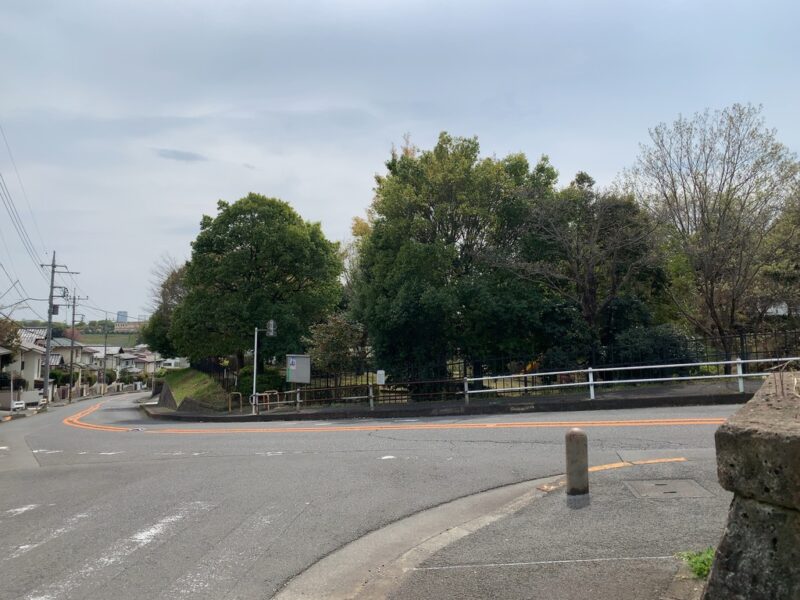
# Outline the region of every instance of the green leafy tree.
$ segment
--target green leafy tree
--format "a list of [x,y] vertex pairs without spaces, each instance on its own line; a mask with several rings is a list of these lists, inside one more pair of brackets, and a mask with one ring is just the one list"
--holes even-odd
[[7,318],[0,319],[0,347],[7,349],[12,353],[8,355],[0,356],[0,367],[13,361],[14,357],[19,350],[20,346],[20,340],[18,332],[19,328],[16,323]]
[[335,386],[339,385],[340,374],[363,371],[366,355],[367,340],[364,326],[349,319],[342,313],[334,313],[322,322],[311,326],[309,336],[304,338],[304,342],[308,347],[308,351],[315,369],[325,373],[333,374],[335,378]]
[[569,186],[558,192],[529,190],[530,209],[522,225],[523,233],[520,254],[508,257],[508,264],[516,273],[543,283],[556,297],[571,303],[579,309],[584,325],[595,346],[611,343],[616,334],[631,326],[647,324],[651,316],[645,301],[665,278],[654,251],[655,225],[629,196],[599,192],[594,189],[594,180],[581,171]]
[[[443,132],[433,150],[422,152],[407,144],[386,163],[387,174],[378,177],[369,223],[361,238],[355,289],[354,312],[368,328],[371,344],[379,365],[398,377],[435,378],[445,374],[445,360],[456,355],[468,360],[527,346],[536,320],[537,286],[516,280],[484,259],[488,248],[511,245],[517,234],[517,224],[526,212],[526,201],[517,193],[522,185],[552,186],[556,175],[545,159],[532,172],[524,155],[514,154],[500,160],[479,157],[479,144],[475,138],[454,138]],[[476,361],[473,368],[480,372],[482,365]]]
[[253,193],[231,204],[219,201],[217,217],[203,216],[201,230],[192,246],[192,255],[185,274],[186,295],[174,313],[168,334],[179,355],[195,359],[237,354],[242,365],[244,351],[252,348],[254,327],[264,327],[270,318],[278,323],[278,336],[273,338],[261,337],[260,355],[265,357],[298,350],[302,336],[307,334],[309,326],[323,319],[338,302],[341,295],[341,286],[338,279],[342,266],[337,246],[326,239],[318,223],[307,223],[285,202]]

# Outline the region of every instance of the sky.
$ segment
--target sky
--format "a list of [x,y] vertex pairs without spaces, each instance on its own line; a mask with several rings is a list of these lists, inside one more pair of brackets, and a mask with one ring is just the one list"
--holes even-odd
[[524,151],[532,163],[545,153],[559,171],[563,186],[581,169],[605,186],[633,162],[651,127],[699,111],[748,102],[762,105],[764,118],[790,150],[800,152],[800,37],[796,34],[800,5],[795,1],[543,1],[295,0],[290,2],[227,0],[3,0],[0,4],[0,124],[8,143],[0,138],[0,172],[34,250],[31,258],[3,206],[0,216],[0,306],[17,319],[46,316],[46,302],[35,300],[9,307],[26,296],[42,299],[47,296],[48,278],[34,264],[55,258],[80,274],[56,280],[89,298],[79,310],[89,321],[103,317],[101,310],[126,310],[132,318],[149,313],[149,282],[153,265],[164,255],[187,260],[203,214],[215,215],[217,200],[234,201],[252,191],[289,202],[305,220],[320,222],[329,240],[347,241],[353,216],[363,216],[373,197],[374,177],[406,133],[418,148],[431,148],[440,132],[477,137],[486,157]]

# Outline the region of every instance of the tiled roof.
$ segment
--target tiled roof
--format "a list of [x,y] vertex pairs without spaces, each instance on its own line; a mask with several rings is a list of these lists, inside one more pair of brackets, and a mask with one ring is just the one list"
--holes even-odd
[[[56,337],[51,340],[51,347],[70,347],[73,341],[68,338],[64,337]],[[74,345],[76,348],[84,346],[80,343],[75,340]]]
[[45,339],[47,335],[47,327],[32,327],[30,328],[20,328],[18,333],[20,338],[22,342],[36,343],[36,340],[41,339]]

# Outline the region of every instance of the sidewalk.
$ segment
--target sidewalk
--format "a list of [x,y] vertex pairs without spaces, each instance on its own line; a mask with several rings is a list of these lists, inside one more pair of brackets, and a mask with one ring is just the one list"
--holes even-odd
[[674,554],[688,550],[699,550],[718,543],[723,530],[731,495],[717,484],[715,454],[710,450],[619,452],[624,461],[640,461],[671,456],[687,458],[687,462],[629,466],[591,474],[589,498],[568,498],[560,487],[515,513],[454,542],[407,572],[399,588],[390,597],[396,600],[445,598],[474,599],[496,598],[508,599],[539,598],[547,600],[657,600],[672,596],[667,593],[681,562]]

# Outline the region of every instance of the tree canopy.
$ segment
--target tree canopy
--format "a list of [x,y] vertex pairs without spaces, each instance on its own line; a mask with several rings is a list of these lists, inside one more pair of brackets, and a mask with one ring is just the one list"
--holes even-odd
[[193,359],[238,354],[252,348],[253,328],[265,326],[269,318],[278,322],[278,336],[265,341],[263,352],[274,354],[297,351],[303,335],[307,334],[310,325],[321,320],[340,301],[341,287],[338,279],[342,267],[336,244],[325,239],[319,224],[305,222],[286,202],[252,193],[234,203],[219,201],[217,217],[203,216],[200,233],[192,244],[192,254],[185,273],[186,295],[174,312],[169,334],[179,354]]

